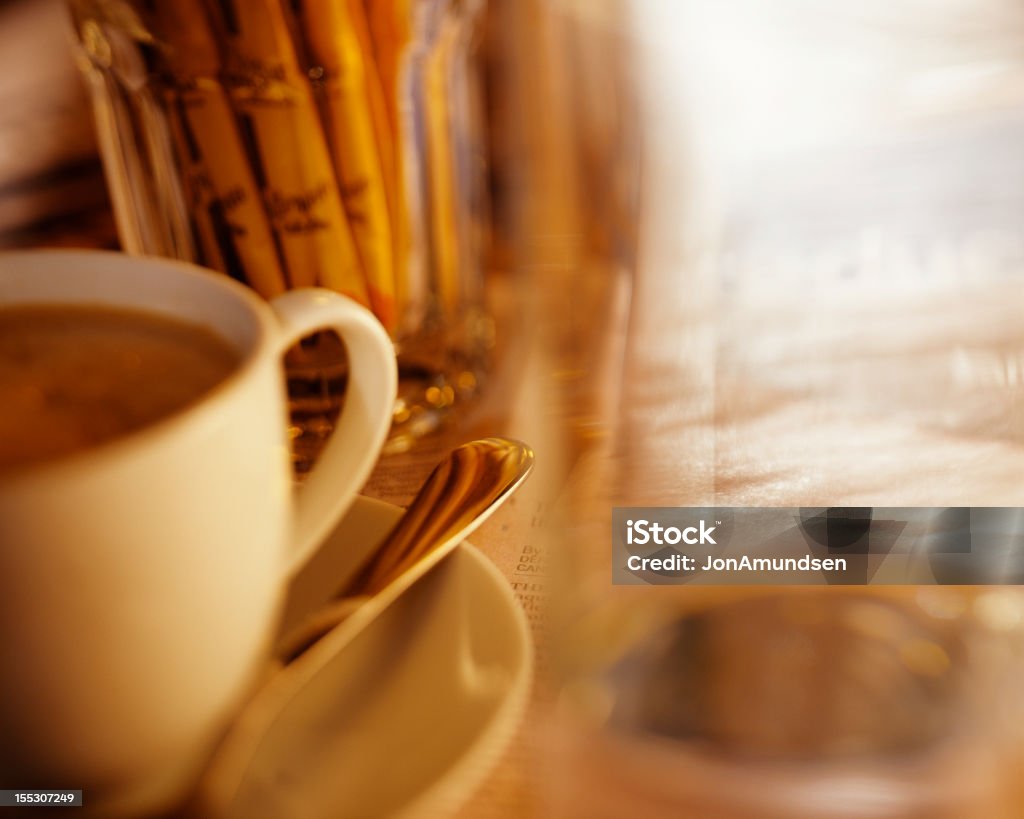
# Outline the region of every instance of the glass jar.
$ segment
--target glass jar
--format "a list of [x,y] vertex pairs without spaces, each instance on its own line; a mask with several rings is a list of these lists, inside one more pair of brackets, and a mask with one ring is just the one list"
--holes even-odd
[[[406,449],[415,438],[433,429],[452,407],[477,392],[493,330],[484,310],[481,259],[487,223],[486,158],[477,44],[484,11],[482,0],[430,2],[172,0],[69,0],[83,69],[92,93],[98,136],[122,246],[129,253],[166,256],[193,262],[234,277],[268,298],[295,287],[326,286],[369,307],[393,336],[402,380],[389,449]],[[341,404],[347,374],[343,349],[335,337],[313,337],[287,355],[298,469],[309,467]]]

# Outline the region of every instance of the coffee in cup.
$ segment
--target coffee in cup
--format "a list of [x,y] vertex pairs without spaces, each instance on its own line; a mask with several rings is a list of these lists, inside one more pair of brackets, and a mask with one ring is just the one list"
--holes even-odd
[[95,446],[148,425],[191,404],[227,377],[240,363],[240,354],[210,329],[150,313],[73,305],[69,306],[23,306],[0,309],[0,384],[4,384],[5,399],[0,405],[0,473]]

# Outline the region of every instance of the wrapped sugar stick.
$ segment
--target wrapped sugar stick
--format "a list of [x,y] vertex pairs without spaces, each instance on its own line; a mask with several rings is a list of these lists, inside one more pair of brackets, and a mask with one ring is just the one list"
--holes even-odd
[[371,63],[372,57],[363,9],[360,0],[301,0],[295,4],[299,25],[317,83],[325,128],[342,194],[342,199],[367,281],[371,306],[380,321],[390,330],[394,328],[395,312],[394,295],[395,285],[391,223],[381,154],[391,152],[388,142],[379,143],[370,98],[375,97],[382,114],[382,93]]
[[429,61],[438,40],[438,33],[446,0],[411,0],[406,4],[410,14],[409,29],[413,33],[403,56],[399,76],[397,115],[398,138],[401,178],[401,204],[404,209],[405,255],[399,258],[403,274],[399,301],[402,307],[400,332],[415,333],[421,328],[428,315],[439,307],[437,296],[437,255],[433,246],[430,150],[428,113],[431,106],[444,103],[430,98],[426,79]]
[[435,288],[443,310],[454,313],[460,306],[460,259],[458,212],[454,182],[454,149],[451,138],[451,96],[450,73],[458,40],[458,29],[454,18],[440,9],[436,29],[425,62],[423,76],[425,107],[425,137],[427,153],[427,187],[430,241]]
[[412,29],[412,0],[361,0],[367,25],[366,32],[373,53],[372,70],[381,91],[380,103],[371,92],[370,101],[381,157],[392,227],[395,269],[395,289],[396,313],[401,317],[408,313],[408,303],[415,288],[409,280],[416,272],[410,265],[409,252],[410,245],[408,187],[403,169],[403,137],[405,125],[398,101],[406,96],[403,67],[407,61]]
[[395,98],[395,92],[386,90],[376,63],[376,56],[366,11],[362,0],[346,0],[362,52],[365,56],[367,91],[370,112],[377,144],[391,229],[394,297],[396,317],[401,307],[401,301],[404,290],[403,259],[407,253],[408,239],[406,224],[407,219],[399,174],[399,155],[398,136],[389,119],[389,100]]
[[386,112],[392,132],[396,132],[399,126],[398,99],[395,93],[400,85],[400,75],[406,49],[412,40],[413,20],[413,4],[419,0],[362,0],[375,58],[374,64],[386,96]]
[[[406,52],[411,42],[411,0],[347,0],[354,18],[356,14],[355,6],[363,11],[361,23],[355,30],[366,52],[373,56],[368,63],[368,76],[372,86],[380,90],[370,94],[371,111],[379,143],[382,147],[382,162],[388,194],[388,200],[394,217],[401,205],[400,148],[398,141],[401,128],[399,108],[403,90],[399,79]],[[383,150],[385,144],[390,150]]]
[[184,110],[180,107],[168,109],[168,117],[174,142],[176,146],[192,229],[197,239],[198,246],[195,258],[202,266],[225,273],[241,281],[246,281],[244,269],[238,260],[238,255],[225,245],[232,241],[229,230],[224,230],[226,221],[222,209],[217,206],[217,197],[210,177],[202,163],[197,144],[186,127]]
[[[156,41],[148,27],[134,8],[121,0],[75,0],[69,4],[72,22],[78,33],[83,55],[94,68],[85,75],[94,91],[94,108],[106,173],[111,180],[110,193],[120,236],[126,250],[133,253],[146,252],[170,256],[194,257],[194,245],[184,201],[174,176],[175,158],[172,140],[161,113],[161,107],[147,83],[149,69],[145,56],[156,47]],[[125,128],[125,123],[146,122],[146,128]]]
[[397,172],[397,161],[396,130],[390,120],[389,106],[396,103],[395,90],[384,84],[376,62],[376,54],[365,8],[361,0],[346,0],[353,25],[353,30],[358,40],[364,59],[369,109],[377,142],[389,211],[392,216],[392,222],[396,221],[400,191]]
[[328,150],[307,77],[301,71],[282,0],[205,0],[224,46],[222,77],[233,105],[248,161],[263,195],[264,206],[281,249],[291,286],[327,286],[369,306],[367,286],[343,206]]
[[483,141],[486,133],[483,90],[481,86],[479,73],[474,65],[476,41],[480,33],[481,0],[462,0],[458,13],[448,15],[454,43],[447,74],[449,91],[448,127],[453,163],[453,203],[461,268],[459,278],[460,298],[463,304],[481,304],[483,299],[482,279],[477,268],[481,261],[486,237],[484,232],[489,221],[489,212],[486,190],[485,166],[487,150]]
[[215,38],[200,0],[164,0],[153,3],[139,3],[158,41],[157,66],[164,79],[164,93],[179,164],[182,169],[189,198],[188,207],[206,264],[246,282],[265,298],[272,298],[288,288],[278,248],[262,204],[262,195],[248,161],[228,95],[219,80],[220,58]]

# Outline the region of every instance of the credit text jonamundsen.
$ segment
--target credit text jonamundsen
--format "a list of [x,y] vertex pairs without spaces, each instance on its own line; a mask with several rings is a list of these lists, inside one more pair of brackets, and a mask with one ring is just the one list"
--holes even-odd
[[[808,554],[798,558],[784,557],[719,557],[706,555],[702,566],[696,558],[688,555],[675,554],[661,557],[642,557],[632,554],[627,561],[627,568],[632,571],[745,571],[846,571],[848,562],[843,558],[817,558]],[[717,526],[709,526],[703,518],[698,525],[683,528],[663,526],[657,522],[651,523],[646,520],[626,521],[627,544],[645,545],[652,542],[658,545],[676,545],[681,542],[690,545],[717,545],[713,535]]]
[[817,558],[807,554],[799,558],[763,557],[752,558],[747,555],[725,558],[708,555],[701,566],[695,557],[679,554],[657,558],[641,557],[634,554],[627,559],[627,568],[633,571],[711,571],[844,571],[848,568],[846,558]]

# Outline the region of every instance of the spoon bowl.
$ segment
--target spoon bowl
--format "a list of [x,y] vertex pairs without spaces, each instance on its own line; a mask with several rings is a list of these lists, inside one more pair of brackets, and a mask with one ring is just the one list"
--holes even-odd
[[532,447],[513,439],[490,437],[460,445],[436,466],[402,517],[335,599],[285,633],[278,642],[275,653],[283,663],[291,662],[327,632],[358,610],[367,600],[394,583],[407,589],[481,525],[531,473],[535,458]]

